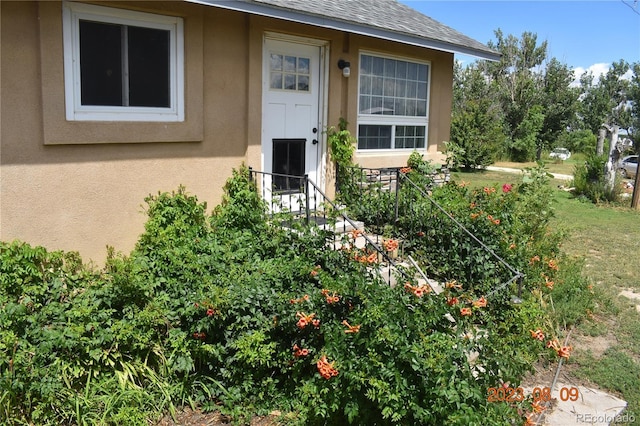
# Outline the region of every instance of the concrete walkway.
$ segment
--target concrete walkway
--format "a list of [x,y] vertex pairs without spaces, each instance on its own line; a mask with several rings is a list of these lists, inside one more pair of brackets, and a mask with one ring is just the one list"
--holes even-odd
[[[591,425],[606,426],[616,421],[620,423],[626,423],[630,420],[622,412],[627,405],[625,401],[599,390],[580,386],[573,386],[561,383],[557,383],[555,388],[551,394],[553,401],[552,407],[544,411],[538,420],[538,425],[559,426],[566,426]],[[532,389],[525,389],[525,394],[529,395]]]
[[[512,173],[521,173],[524,171],[521,169],[492,166],[488,166],[487,165],[486,170],[503,172]],[[566,180],[573,180],[573,175],[555,173],[550,173],[555,179]]]

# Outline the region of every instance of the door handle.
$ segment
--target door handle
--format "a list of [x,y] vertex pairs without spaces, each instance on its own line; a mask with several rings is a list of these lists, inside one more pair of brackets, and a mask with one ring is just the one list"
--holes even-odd
[[312,142],[313,146],[314,145],[318,144],[318,140],[317,139],[313,139]]
[[318,130],[315,126],[312,130],[312,131],[314,134],[317,133]]

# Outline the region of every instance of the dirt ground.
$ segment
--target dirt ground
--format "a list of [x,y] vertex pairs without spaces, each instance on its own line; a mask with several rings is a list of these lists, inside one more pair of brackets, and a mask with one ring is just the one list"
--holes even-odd
[[[172,419],[170,415],[166,415],[154,426],[220,426],[232,424],[231,419],[218,413],[220,412],[204,413],[199,411],[195,411],[189,408],[186,408],[176,413],[176,420]],[[275,426],[279,424],[277,421],[278,416],[274,414],[274,415],[263,417],[255,417],[250,424],[252,426]]]

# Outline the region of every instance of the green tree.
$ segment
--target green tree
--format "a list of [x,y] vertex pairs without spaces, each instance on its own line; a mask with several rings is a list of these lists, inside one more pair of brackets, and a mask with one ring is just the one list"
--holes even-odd
[[634,142],[636,152],[640,152],[640,62],[635,62],[629,67],[632,71],[632,75],[629,82],[628,95],[627,99],[631,106],[630,113],[630,127],[627,129],[630,136]]
[[[538,45],[537,35],[530,32],[524,32],[520,39],[512,35],[504,36],[499,28],[494,32],[498,42],[489,41],[488,46],[500,52],[502,56],[500,61],[494,63],[485,62],[486,69],[499,98],[505,118],[505,123],[510,141],[509,146],[509,156],[520,161],[532,159],[538,145],[542,123],[538,124],[540,118],[544,119],[544,112],[539,107],[532,111],[533,106],[542,106],[541,75],[540,67],[547,57],[547,40]],[[528,143],[532,146],[523,146]],[[534,133],[524,134],[528,131]]]
[[[630,128],[628,129],[628,133],[634,142],[634,148],[636,153],[640,154],[640,62],[636,62],[630,66],[632,74],[629,84],[628,101],[631,106],[630,113]],[[636,209],[640,208],[640,186],[639,181],[640,177],[637,174],[632,198],[631,207]]]
[[[620,150],[617,145],[619,128],[629,129],[632,121],[631,110],[628,106],[628,98],[630,90],[630,82],[623,77],[629,69],[629,64],[623,60],[613,63],[608,72],[595,83],[593,75],[589,73],[581,77],[581,83],[584,93],[581,114],[585,126],[589,126],[594,133],[599,132],[602,127],[606,128],[611,134],[611,138],[608,159],[605,165],[605,190],[609,193],[614,194],[615,176],[615,167],[620,155]],[[600,137],[597,153],[601,152],[601,139]]]
[[568,149],[572,152],[590,153],[595,154],[596,137],[589,129],[573,130],[565,132],[560,134],[557,141],[557,145]]
[[511,158],[516,161],[525,162],[532,159],[536,153],[536,149],[539,145],[540,132],[542,129],[545,117],[542,105],[534,105],[528,110],[525,118],[520,122],[515,130],[510,146]]
[[451,126],[451,138],[447,146],[448,161],[450,166],[455,168],[462,167],[469,169],[488,165],[494,162],[498,152],[506,139],[503,130],[503,117],[500,105],[481,68],[474,64],[463,69],[457,62],[454,71],[454,95],[453,114]]
[[621,59],[620,61],[614,62],[608,72],[596,80],[591,72],[583,74],[580,79],[582,93],[579,111],[581,127],[591,130],[595,135],[603,125],[616,125],[628,130],[631,126],[631,110],[626,106],[632,93],[630,81],[621,77],[630,69],[629,63]]
[[537,158],[540,159],[541,151],[548,148],[555,146],[556,142],[560,135],[566,132],[566,130],[575,119],[578,103],[579,89],[570,86],[573,79],[573,70],[553,57],[547,64],[542,81],[542,95],[541,103],[544,109],[544,120],[542,125],[540,141],[537,152]]

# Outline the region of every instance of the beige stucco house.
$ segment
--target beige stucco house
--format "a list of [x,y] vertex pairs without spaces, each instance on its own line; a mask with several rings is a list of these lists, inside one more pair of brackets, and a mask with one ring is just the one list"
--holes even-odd
[[187,1],[1,1],[0,241],[18,239],[50,249],[79,250],[84,259],[103,263],[107,244],[128,253],[144,226],[143,201],[147,195],[177,189],[180,184],[212,206],[219,202],[225,180],[242,162],[258,170],[308,174],[318,184],[331,190],[325,129],[345,117],[358,141],[357,162],[366,166],[401,166],[414,148],[438,162],[443,141],[449,138],[454,52],[464,53],[487,59],[497,59],[497,52],[393,0],[191,0]]

